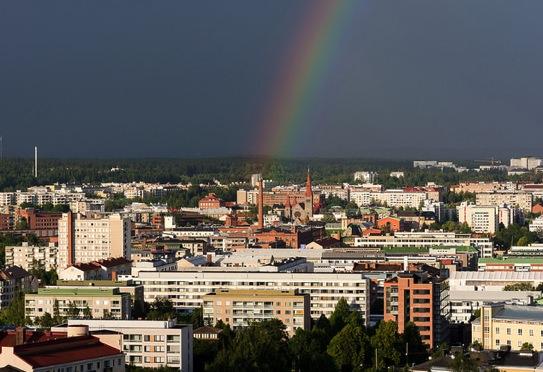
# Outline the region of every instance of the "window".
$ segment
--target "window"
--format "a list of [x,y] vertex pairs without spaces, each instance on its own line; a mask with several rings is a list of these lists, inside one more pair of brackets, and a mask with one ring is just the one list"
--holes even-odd
[[500,340],[498,339],[495,340],[495,345],[498,346],[500,346]]
[[498,327],[496,327],[495,330],[495,334],[499,334],[500,332],[499,333],[500,328]]
[[521,328],[520,327],[517,331],[517,334],[520,336],[522,336],[522,332],[523,333]]
[[529,332],[529,336],[534,336],[534,332],[533,329],[530,329]]
[[511,335],[511,329],[509,328],[507,328],[507,335]]

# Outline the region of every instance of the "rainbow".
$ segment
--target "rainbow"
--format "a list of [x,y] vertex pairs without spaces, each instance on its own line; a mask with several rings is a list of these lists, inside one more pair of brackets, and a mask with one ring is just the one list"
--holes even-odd
[[318,92],[332,58],[336,54],[334,50],[343,31],[346,18],[350,15],[356,0],[316,0],[310,2],[310,8],[307,15],[301,23],[302,27],[291,44],[282,65],[279,76],[276,80],[272,90],[271,99],[267,102],[263,117],[258,127],[259,133],[255,153],[270,156],[288,156],[304,126],[307,116],[311,111],[315,96]]

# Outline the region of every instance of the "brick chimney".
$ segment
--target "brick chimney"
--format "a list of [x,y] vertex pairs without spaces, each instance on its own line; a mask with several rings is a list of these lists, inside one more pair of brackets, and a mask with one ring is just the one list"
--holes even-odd
[[17,326],[15,330],[15,346],[22,345],[24,344],[25,339],[25,335],[26,331],[25,327],[19,326]]
[[260,178],[259,183],[258,205],[258,227],[259,229],[263,229],[264,225],[263,204],[263,191],[264,193],[263,186],[263,180],[264,179]]

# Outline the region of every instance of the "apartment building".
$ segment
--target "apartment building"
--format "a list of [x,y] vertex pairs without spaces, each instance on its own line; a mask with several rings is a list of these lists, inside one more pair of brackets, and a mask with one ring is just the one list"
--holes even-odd
[[508,346],[513,350],[521,350],[523,344],[528,343],[532,345],[535,351],[543,351],[543,308],[536,306],[522,306],[498,304],[482,305],[480,317],[472,322],[472,342],[478,341],[485,349],[496,350],[503,346]]
[[539,271],[524,272],[508,271],[502,271],[498,272],[494,271],[458,271],[456,272],[451,272],[448,282],[451,290],[482,291],[502,291],[506,285],[521,283],[528,283],[535,287],[536,287],[543,282],[543,272]]
[[47,287],[38,289],[37,293],[30,293],[25,295],[25,316],[30,317],[34,321],[37,317],[41,317],[46,313],[52,315],[57,312],[62,316],[68,316],[68,311],[71,306],[75,305],[79,310],[81,316],[90,309],[93,318],[131,319],[131,302],[129,293],[121,293],[118,288],[81,288],[83,287],[69,288]]
[[356,172],[355,172],[353,177],[354,181],[358,181],[360,182],[373,184],[376,180],[378,174],[377,172],[365,171],[358,171]]
[[121,347],[125,357],[125,363],[136,367],[149,368],[157,368],[165,366],[169,368],[173,368],[182,372],[193,372],[193,332],[192,325],[177,324],[175,320],[156,321],[142,320],[106,320],[70,319],[66,325],[52,328],[52,331],[60,332],[73,326],[87,326],[92,335],[101,338],[101,332],[116,332],[121,334]]
[[496,191],[494,192],[485,192],[476,194],[476,205],[481,206],[488,206],[507,205],[511,206],[516,207],[527,213],[531,212],[533,203],[533,196],[530,192],[510,191]]
[[460,192],[469,193],[485,193],[503,190],[513,191],[517,190],[517,185],[512,182],[465,182],[450,187],[450,190],[455,193],[462,193]]
[[471,205],[467,203],[462,203],[457,207],[458,215],[458,219],[461,224],[466,223],[474,233],[480,233],[495,234],[497,231],[499,226],[498,211],[498,207],[490,205],[484,206]]
[[23,219],[27,222],[28,229],[33,230],[58,230],[58,220],[62,217],[62,213],[39,211],[32,208],[26,209],[18,209],[16,212],[16,221]]
[[297,289],[302,294],[309,294],[311,309],[311,317],[316,319],[323,314],[329,317],[333,312],[338,301],[343,297],[350,304],[352,308],[360,312],[365,321],[369,325],[369,311],[370,281],[363,274],[345,273],[295,273],[237,272],[210,272],[185,271],[181,272],[140,272],[138,278],[133,278],[135,283],[143,284],[146,302],[153,302],[155,298],[165,297],[170,299],[177,310],[188,311],[203,306],[203,296],[223,289],[238,290],[242,289],[255,290],[263,289],[274,290],[292,290]]
[[514,158],[510,159],[510,165],[512,168],[516,168],[530,170],[537,168],[543,165],[543,159],[531,156],[527,156],[529,157]]
[[130,220],[122,217],[118,214],[90,216],[86,216],[70,213],[64,213],[59,221],[58,252],[58,268],[63,269],[76,263],[85,263],[96,261],[122,257],[130,260],[131,248],[131,227]]
[[430,248],[442,246],[449,247],[470,246],[478,249],[482,257],[492,257],[493,253],[493,246],[492,241],[488,238],[479,238],[471,237],[471,234],[461,234],[452,232],[434,231],[427,230],[422,232],[397,232],[393,235],[385,236],[371,236],[355,237],[353,246],[363,248],[383,248],[388,247],[392,248],[397,247],[425,247]]
[[407,323],[412,322],[417,326],[423,340],[431,349],[447,338],[446,326],[449,318],[448,289],[445,277],[439,275],[439,270],[427,268],[432,271],[402,272],[384,282],[384,320],[397,322],[399,334],[403,332]]
[[5,263],[6,267],[17,266],[25,270],[30,270],[43,268],[47,271],[56,269],[57,265],[57,257],[58,249],[54,243],[50,243],[46,246],[33,246],[28,244],[28,242],[23,242],[21,246],[5,246]]
[[310,302],[308,294],[300,294],[295,290],[234,290],[224,289],[203,296],[203,319],[211,324],[215,324],[220,320],[234,328],[245,327],[256,321],[275,319],[281,320],[290,336],[293,336],[298,328],[306,330],[310,329],[311,318],[310,313]]
[[350,200],[357,204],[360,207],[373,205],[379,203],[391,207],[402,207],[419,208],[421,204],[423,204],[425,200],[429,199],[427,192],[423,191],[407,191],[399,189],[397,190],[391,189],[379,192],[364,189],[362,190],[351,190],[350,195]]
[[38,280],[25,270],[17,266],[12,266],[0,271],[0,309],[9,306],[16,297],[24,293],[37,290],[38,284]]

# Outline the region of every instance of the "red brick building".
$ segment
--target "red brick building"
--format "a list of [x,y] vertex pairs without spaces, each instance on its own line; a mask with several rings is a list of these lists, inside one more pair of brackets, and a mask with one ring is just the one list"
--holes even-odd
[[16,213],[16,219],[19,220],[24,218],[27,222],[29,230],[58,230],[58,222],[61,217],[62,219],[62,213],[38,211],[34,209],[30,208],[28,209],[18,209]]
[[445,339],[446,335],[446,325],[445,314],[442,314],[441,300],[448,294],[445,278],[441,277],[437,269],[424,266],[424,271],[408,272],[401,272],[384,282],[384,320],[397,322],[398,332],[402,334],[407,323],[412,321],[418,328],[423,342],[432,348]]
[[223,201],[219,198],[213,193],[211,193],[199,200],[199,204],[198,204],[200,209],[216,209],[221,207],[224,205]]
[[379,219],[377,222],[377,228],[384,231],[385,232],[394,232],[401,231],[402,229],[402,223],[401,219],[392,217],[384,217],[386,218]]

